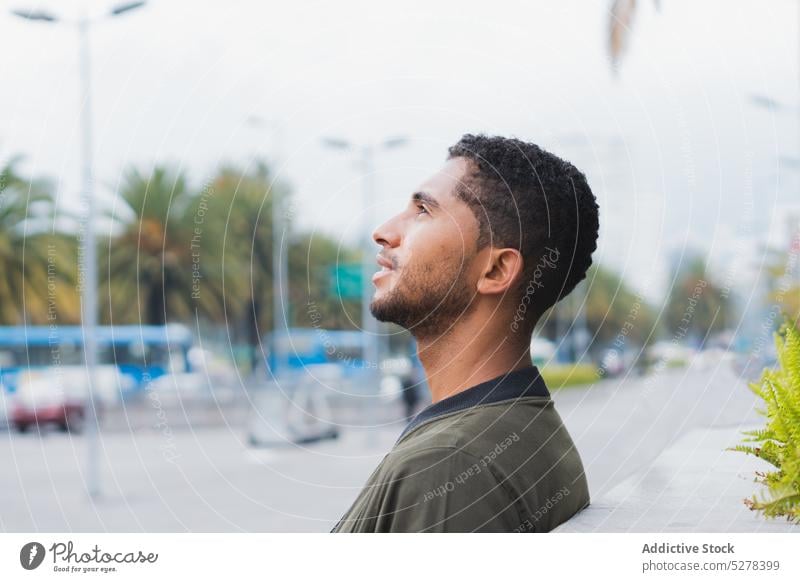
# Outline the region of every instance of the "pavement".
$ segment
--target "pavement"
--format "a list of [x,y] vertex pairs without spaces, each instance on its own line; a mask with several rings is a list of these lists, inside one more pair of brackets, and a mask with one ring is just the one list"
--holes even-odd
[[758,458],[725,449],[741,442],[740,428],[693,429],[663,452],[648,466],[632,475],[591,503],[589,507],[555,530],[560,533],[591,532],[664,532],[705,532],[800,533],[800,525],[781,520],[768,520],[744,506],[743,500],[764,489],[754,481],[755,471],[767,471],[772,467]]
[[[299,446],[256,448],[248,443],[253,409],[246,398],[236,395],[218,402],[145,401],[104,416],[100,436],[101,497],[90,499],[86,492],[87,449],[84,437],[49,431],[24,434],[0,431],[0,531],[217,532],[325,532],[334,526],[403,429],[399,403],[375,402],[370,408],[341,406],[335,411],[342,428],[338,439]],[[762,468],[760,460],[723,449],[738,443],[741,430],[761,424],[754,396],[726,361],[698,361],[686,368],[640,377],[625,377],[601,381],[590,387],[558,390],[553,395],[557,408],[574,439],[585,466],[593,504],[557,531],[786,531],[792,528],[780,522],[766,522],[744,507],[741,500],[760,488],[752,480],[754,471]]]
[[275,449],[257,449],[250,447],[241,426],[202,427],[168,432],[152,430],[138,433],[104,432],[100,440],[102,497],[91,501],[86,492],[86,447],[84,439],[54,432],[41,435],[5,433],[0,438],[0,531],[83,532],[312,532],[329,531],[347,508],[374,467],[393,443],[395,430],[347,431],[338,439],[306,446]]
[[763,405],[747,387],[747,382],[735,373],[730,358],[698,358],[685,368],[665,371],[636,379],[624,377],[602,382],[587,390],[561,391],[555,395],[557,405],[583,459],[592,501],[589,507],[558,528],[557,532],[773,532],[800,531],[800,527],[779,521],[764,519],[743,504],[743,499],[761,491],[762,487],[753,481],[756,472],[769,469],[769,465],[757,458],[724,449],[742,443],[742,431],[763,426],[764,420],[756,410]]
[[683,436],[695,429],[736,427],[763,423],[757,411],[756,396],[747,388],[747,384],[734,373],[730,359],[710,360],[698,359],[689,366],[644,376],[624,376],[599,382],[588,389],[566,389],[555,392],[553,397],[564,422],[573,438],[582,458],[593,499],[599,499],[629,477],[652,464],[661,453]]

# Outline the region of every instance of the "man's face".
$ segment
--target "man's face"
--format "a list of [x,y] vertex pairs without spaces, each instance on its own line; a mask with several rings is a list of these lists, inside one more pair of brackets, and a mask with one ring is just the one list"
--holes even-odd
[[467,176],[469,162],[463,158],[455,158],[446,162],[443,168],[422,184],[411,196],[405,208],[374,231],[373,238],[382,248],[378,255],[378,262],[382,269],[373,276],[375,293],[370,305],[371,312],[378,320],[396,323],[406,328],[417,337],[438,335],[447,330],[456,319],[467,314],[472,307],[478,273],[475,260],[478,223],[469,206],[455,195],[456,189]]

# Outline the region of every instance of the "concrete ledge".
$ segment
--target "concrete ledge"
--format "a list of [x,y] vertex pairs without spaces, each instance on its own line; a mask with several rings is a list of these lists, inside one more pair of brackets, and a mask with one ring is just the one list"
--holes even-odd
[[649,466],[624,480],[568,522],[556,528],[555,532],[740,532],[800,533],[800,525],[793,525],[784,520],[767,520],[745,506],[742,500],[763,488],[754,481],[754,471],[770,469],[768,464],[751,456],[724,450],[741,442],[741,431],[756,427],[736,427],[693,429],[661,453]]

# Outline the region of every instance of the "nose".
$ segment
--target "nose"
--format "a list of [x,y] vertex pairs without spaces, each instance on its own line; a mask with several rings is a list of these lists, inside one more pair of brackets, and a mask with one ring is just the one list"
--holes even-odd
[[373,231],[372,236],[373,240],[379,245],[392,248],[396,247],[400,244],[401,236],[398,217],[395,216],[382,224]]

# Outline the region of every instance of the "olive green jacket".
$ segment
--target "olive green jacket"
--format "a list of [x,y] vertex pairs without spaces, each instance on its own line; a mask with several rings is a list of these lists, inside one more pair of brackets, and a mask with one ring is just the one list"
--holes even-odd
[[331,532],[548,532],[591,503],[581,459],[536,367],[528,367],[498,377],[431,405],[418,414],[403,432],[394,446],[374,471],[351,507]]

